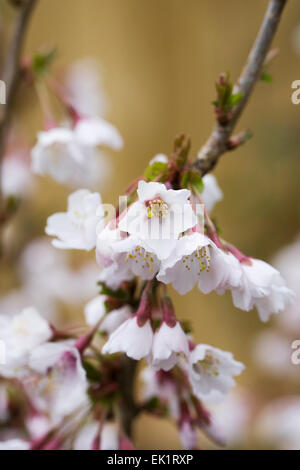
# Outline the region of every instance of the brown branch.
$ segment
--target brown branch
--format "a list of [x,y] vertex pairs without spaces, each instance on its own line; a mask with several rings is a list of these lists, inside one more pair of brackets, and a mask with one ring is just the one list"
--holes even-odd
[[228,151],[228,142],[237,123],[247,103],[256,82],[260,74],[267,54],[281,17],[282,12],[287,0],[270,0],[264,19],[256,39],[248,57],[247,62],[234,88],[234,93],[241,93],[243,96],[241,100],[233,109],[231,117],[225,126],[217,123],[209,138],[198,154],[195,161],[194,166],[204,175],[213,169],[222,154]]
[[134,393],[134,386],[136,369],[137,365],[137,361],[131,359],[124,355],[122,358],[122,368],[119,379],[120,389],[122,391],[122,395],[120,403],[120,415],[123,429],[129,438],[132,438],[132,434],[133,430],[132,427],[134,419],[138,413],[138,408],[135,402]]
[[[1,105],[2,111],[0,118],[0,165],[4,155],[6,136],[15,96],[18,86],[21,73],[20,64],[20,60],[24,39],[31,14],[38,0],[24,0],[16,5],[16,17],[11,39],[4,62],[3,70],[1,74],[1,79],[4,80],[6,87],[6,105]],[[1,205],[3,206],[3,201]]]

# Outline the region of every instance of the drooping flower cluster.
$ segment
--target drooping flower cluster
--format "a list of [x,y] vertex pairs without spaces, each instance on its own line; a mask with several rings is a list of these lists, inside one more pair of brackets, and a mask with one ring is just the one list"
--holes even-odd
[[[27,309],[11,321],[6,320],[3,337],[6,343],[17,341],[19,346],[12,357],[8,354],[6,363],[0,373],[7,378],[17,378],[30,403],[27,419],[25,425],[31,436],[30,440],[6,444],[31,448],[59,448],[66,447],[94,449],[130,448],[125,423],[117,418],[115,406],[122,408],[123,375],[127,373],[123,358],[138,361],[144,359],[148,365],[143,373],[145,384],[143,410],[159,416],[169,416],[176,422],[183,447],[188,449],[197,448],[197,431],[201,431],[220,445],[224,440],[212,417],[203,404],[224,397],[234,384],[234,378],[243,371],[244,365],[234,359],[232,354],[209,345],[195,342],[188,327],[176,314],[167,290],[169,284],[182,295],[197,287],[203,293],[231,291],[234,304],[241,309],[249,310],[256,306],[262,320],[266,321],[271,313],[277,313],[291,302],[293,295],[278,272],[265,262],[247,257],[230,244],[220,239],[208,213],[222,196],[214,178],[204,178],[203,198],[199,181],[186,162],[179,164],[180,149],[171,158],[161,155],[151,161],[145,177],[130,186],[127,196],[128,207],[119,209],[111,220],[106,220],[106,213],[100,195],[81,188],[69,196],[67,211],[49,216],[45,232],[54,238],[53,245],[60,249],[96,250],[96,258],[102,270],[99,274],[100,293],[87,303],[84,311],[86,322],[93,330],[82,336],[64,335],[40,317],[34,309]],[[66,394],[73,397],[67,407],[62,402]]]
[[206,294],[215,291],[220,294],[230,289],[235,307],[248,311],[256,306],[262,321],[267,321],[270,314],[281,312],[292,299],[293,295],[278,271],[263,261],[244,256],[229,244],[222,244],[215,233],[211,236],[201,228],[199,221],[190,201],[191,193],[188,189],[173,190],[162,183],[139,181],[137,192],[138,199],[114,221],[104,226],[100,195],[90,194],[83,190],[77,191],[70,196],[68,212],[64,214],[55,214],[48,219],[46,232],[59,238],[53,242],[56,247],[90,249],[96,245],[97,259],[104,268],[101,277],[110,288],[116,288],[124,281],[130,281],[137,275],[144,281],[154,279],[165,284],[170,284],[183,296],[197,285],[200,291]]
[[[60,330],[34,307],[30,306],[16,313],[0,317],[0,342],[5,345],[5,358],[0,363],[0,376],[4,382],[0,397],[0,421],[9,419],[12,398],[16,407],[22,402],[25,408],[19,431],[9,440],[5,434],[3,448],[18,449],[131,449],[131,424],[138,411],[172,418],[176,423],[182,444],[187,449],[197,449],[198,429],[219,444],[225,442],[204,402],[222,399],[235,384],[235,377],[241,374],[245,366],[233,358],[233,354],[211,345],[196,342],[189,327],[181,316],[176,314],[168,289],[170,285],[183,296],[195,287],[203,294],[231,292],[234,306],[247,311],[256,307],[262,321],[267,321],[271,313],[278,313],[291,303],[293,295],[278,271],[265,262],[244,255],[233,245],[220,238],[209,213],[223,196],[215,178],[209,174],[202,178],[188,159],[189,144],[182,135],[176,140],[172,156],[157,155],[151,160],[145,174],[132,183],[126,192],[126,206],[111,207],[112,218],[99,193],[82,187],[93,188],[98,180],[99,148],[121,149],[122,139],[115,127],[92,112],[85,117],[76,102],[76,98],[55,89],[68,111],[69,123],[61,127],[48,119],[46,131],[39,133],[37,143],[32,151],[33,172],[50,176],[58,182],[76,187],[76,191],[69,195],[66,212],[55,213],[48,218],[45,231],[52,238],[52,245],[59,250],[94,250],[99,267],[98,282],[100,292],[85,305],[84,316],[89,329],[82,334]],[[22,268],[34,291],[43,296],[43,287],[46,283],[52,296],[60,300],[70,293],[70,298],[78,298],[82,276],[70,289],[64,270],[55,256],[46,256],[43,251],[36,251],[23,259]],[[133,395],[136,360],[147,364],[143,372],[145,387],[141,403],[137,407]],[[31,260],[44,258],[37,266]],[[8,387],[13,387],[14,394],[7,394]]]

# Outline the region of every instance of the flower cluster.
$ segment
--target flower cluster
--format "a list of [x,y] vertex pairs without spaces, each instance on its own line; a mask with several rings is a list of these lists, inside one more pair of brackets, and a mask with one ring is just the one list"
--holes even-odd
[[[5,345],[5,358],[0,363],[0,421],[9,421],[11,409],[23,408],[17,433],[6,434],[0,448],[21,449],[132,449],[132,421],[141,411],[175,420],[183,448],[197,449],[199,430],[218,444],[223,445],[224,439],[205,403],[224,398],[235,383],[235,379],[244,369],[244,364],[234,359],[233,354],[211,345],[196,342],[189,324],[175,311],[170,292],[170,285],[182,296],[196,287],[202,294],[231,292],[233,303],[237,308],[248,311],[256,307],[262,321],[267,321],[272,313],[277,313],[291,304],[294,294],[287,286],[279,271],[263,261],[244,255],[236,247],[219,236],[219,232],[209,215],[215,204],[224,196],[212,174],[202,177],[189,160],[190,143],[182,136],[177,137],[171,157],[159,154],[151,160],[143,176],[132,182],[125,193],[126,205],[120,202],[117,207],[104,205],[99,192],[92,192],[99,181],[99,146],[119,150],[122,146],[122,138],[114,126],[77,103],[73,82],[70,93],[53,86],[66,109],[69,122],[58,126],[47,112],[46,129],[38,134],[38,140],[32,151],[32,168],[35,173],[50,176],[57,181],[77,188],[69,197],[66,211],[53,214],[47,220],[45,231],[52,239],[54,255],[37,246],[23,260],[21,270],[31,290],[44,299],[45,284],[52,298],[78,300],[83,289],[83,274],[76,283],[70,283],[63,264],[56,256],[59,250],[94,250],[99,267],[97,271],[98,295],[90,299],[84,309],[85,324],[84,331],[61,331],[43,310],[35,305],[0,317],[0,342]],[[147,363],[141,374],[144,380],[143,397],[137,405],[134,393],[137,360]]]

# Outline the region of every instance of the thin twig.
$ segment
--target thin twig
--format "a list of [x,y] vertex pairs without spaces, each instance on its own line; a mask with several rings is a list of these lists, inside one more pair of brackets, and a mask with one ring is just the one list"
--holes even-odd
[[194,165],[203,175],[212,170],[217,163],[221,155],[228,150],[228,141],[247,103],[256,82],[260,74],[267,54],[281,17],[282,12],[287,0],[270,0],[264,19],[245,66],[234,89],[234,93],[241,93],[243,97],[239,103],[234,107],[230,121],[223,126],[218,123],[213,130],[209,138],[197,155]]
[[[37,0],[25,0],[16,7],[16,17],[11,39],[4,62],[3,70],[1,74],[1,79],[6,83],[6,104],[1,106],[2,110],[2,113],[0,117],[0,165],[4,155],[5,144],[7,131],[13,105],[21,73],[20,62],[20,58],[26,32],[30,17],[37,2]],[[1,196],[1,187],[0,189],[0,198]]]

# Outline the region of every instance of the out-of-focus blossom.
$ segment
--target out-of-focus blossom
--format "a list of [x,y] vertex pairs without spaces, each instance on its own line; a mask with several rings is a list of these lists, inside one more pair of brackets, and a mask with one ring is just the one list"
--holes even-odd
[[96,229],[99,225],[101,221],[104,227],[104,212],[102,206],[101,196],[97,193],[92,193],[88,190],[81,189],[74,192],[68,198],[68,205],[67,212],[63,212],[54,214],[47,219],[47,225],[45,230],[48,235],[58,237],[51,242],[56,248],[69,249],[77,249],[90,250],[96,246]]
[[14,155],[10,156],[5,157],[3,161],[1,177],[1,183],[2,191],[5,196],[12,196],[12,195],[20,197],[26,196],[33,186],[32,176],[30,171],[29,166],[24,159]]
[[285,247],[278,252],[274,258],[273,261],[274,266],[278,269],[286,280],[288,285],[295,293],[295,302],[287,308],[285,310],[283,314],[278,317],[277,322],[288,332],[294,333],[296,331],[300,331],[300,270],[299,266],[300,252],[300,239],[298,238],[291,244]]
[[259,366],[274,377],[280,379],[284,377],[291,380],[299,381],[300,378],[297,367],[291,362],[292,347],[291,349],[292,339],[280,333],[280,331],[266,330],[256,336],[253,345],[253,355],[256,362]]
[[[47,175],[51,177],[59,183],[68,185],[72,187],[80,187],[85,186],[94,188],[97,183],[103,181],[103,177],[108,175],[108,163],[100,151],[94,146],[85,144],[89,135],[80,130],[81,134],[87,135],[83,142],[74,130],[66,127],[55,127],[47,131],[40,132],[38,135],[38,140],[31,153],[32,159],[32,168],[33,172],[41,175]],[[115,149],[116,145],[115,138],[111,144]],[[108,136],[106,140],[108,147]]]
[[229,448],[242,445],[248,437],[250,429],[250,423],[254,407],[254,400],[249,391],[241,388],[235,388],[220,402],[209,406],[209,411],[211,411],[211,420],[210,424],[205,426],[203,430],[208,437],[213,436],[214,441],[220,442],[223,445],[225,445]]
[[222,200],[223,198],[223,193],[219,186],[217,182],[217,180],[214,175],[210,174],[207,174],[203,177],[204,189],[201,195],[202,200],[208,212],[212,211],[216,203]]
[[49,340],[53,333],[47,321],[43,319],[39,313],[34,308],[30,307],[23,310],[20,314],[13,316],[0,316],[0,339],[4,342],[6,352],[4,365],[0,365],[0,373],[5,376],[9,377],[13,377],[23,373],[22,367],[27,364],[29,354],[38,346]]
[[91,58],[84,58],[76,61],[69,66],[65,77],[64,84],[68,95],[68,99],[70,103],[80,114],[88,116],[104,116],[107,106],[107,99],[103,91],[100,66],[96,61]]
[[275,400],[268,404],[258,415],[255,427],[256,435],[264,444],[266,446],[283,450],[300,450],[300,398],[297,396],[286,396]]
[[113,125],[101,118],[91,117],[87,118],[81,118],[77,123],[74,130],[79,141],[84,145],[88,147],[96,147],[101,146],[108,147],[114,150],[120,150],[123,145],[123,141],[121,136],[117,129]]
[[29,442],[26,441],[21,439],[12,439],[2,442],[0,442],[0,450],[11,450],[9,451],[16,450],[29,450],[30,446]]
[[97,263],[92,261],[85,263],[77,269],[69,269],[66,273],[65,283],[66,282],[64,293],[60,297],[63,302],[68,303],[72,305],[76,305],[81,304],[87,302],[87,300],[96,295],[99,290],[97,284],[100,272]]
[[75,305],[79,306],[85,303],[89,299],[97,294],[98,290],[97,283],[100,271],[96,262],[89,262],[76,269],[71,268],[68,253],[54,248],[47,238],[39,238],[31,241],[24,249],[21,256],[19,266],[19,271],[21,286],[17,289],[13,289],[0,298],[0,310],[3,315],[12,315],[17,314],[29,305],[34,306],[46,318],[52,322],[56,321],[58,316],[60,303],[70,305]]
[[66,343],[62,342],[56,343],[46,343],[36,348],[31,354],[28,361],[28,366],[32,374],[23,379],[27,392],[35,406],[40,412],[46,412],[51,418],[52,425],[57,425],[64,417],[69,416],[77,410],[81,410],[89,406],[87,394],[86,395],[88,385],[85,372],[82,366],[80,356],[77,349]]
[[76,186],[81,185],[83,176],[89,165],[89,161],[92,157],[93,151],[79,142],[73,130],[61,127],[55,127],[47,131],[38,133],[38,140],[32,151],[32,169],[34,173],[50,176],[58,182]]

